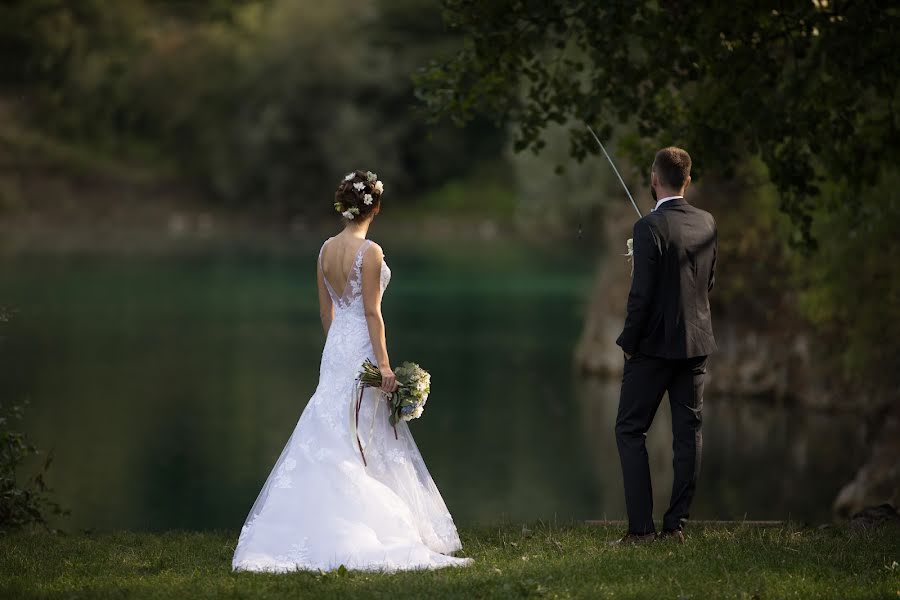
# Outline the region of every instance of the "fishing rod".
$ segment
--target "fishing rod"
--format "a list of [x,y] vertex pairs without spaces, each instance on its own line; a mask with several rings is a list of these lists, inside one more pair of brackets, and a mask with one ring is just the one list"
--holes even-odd
[[608,160],[611,166],[622,185],[633,207],[640,217],[644,217],[634,200],[624,181],[609,154],[603,145],[599,138],[591,127],[587,125],[588,130],[594,138]]

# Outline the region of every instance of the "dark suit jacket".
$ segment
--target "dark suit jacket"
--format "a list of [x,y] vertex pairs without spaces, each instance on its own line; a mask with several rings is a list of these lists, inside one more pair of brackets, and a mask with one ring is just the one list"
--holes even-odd
[[634,225],[633,242],[633,278],[628,300],[625,326],[616,343],[628,354],[642,354],[670,359],[681,359],[708,355],[716,350],[708,298],[714,282],[717,247],[717,233],[714,218],[708,213],[692,206],[683,199],[673,199],[662,204],[659,209],[645,216]]

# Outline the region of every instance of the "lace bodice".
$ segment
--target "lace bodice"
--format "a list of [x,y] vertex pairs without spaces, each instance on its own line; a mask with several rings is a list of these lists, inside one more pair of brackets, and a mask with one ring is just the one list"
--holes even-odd
[[[342,295],[338,296],[332,285],[324,275],[322,267],[322,256],[325,248],[333,238],[329,238],[322,246],[319,253],[319,269],[323,274],[323,281],[335,307],[335,319],[341,312],[352,311],[361,314],[363,310],[362,293],[362,266],[365,254],[372,243],[370,240],[364,240],[358,249],[345,286]],[[390,280],[391,272],[385,261],[381,260],[380,291],[384,292]]]

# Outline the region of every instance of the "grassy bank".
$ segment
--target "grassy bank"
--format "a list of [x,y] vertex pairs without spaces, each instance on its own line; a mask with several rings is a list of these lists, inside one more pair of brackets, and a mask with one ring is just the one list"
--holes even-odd
[[566,598],[897,598],[900,590],[900,528],[857,533],[846,529],[761,528],[746,526],[692,528],[687,546],[661,542],[642,547],[615,547],[607,544],[620,532],[614,527],[573,525],[563,527],[514,525],[463,530],[464,554],[476,560],[472,568],[389,575],[354,573],[235,574],[229,571],[235,532],[192,533],[188,532],[55,535],[20,533],[0,538],[0,597],[5,598],[383,598],[502,598],[533,597]]

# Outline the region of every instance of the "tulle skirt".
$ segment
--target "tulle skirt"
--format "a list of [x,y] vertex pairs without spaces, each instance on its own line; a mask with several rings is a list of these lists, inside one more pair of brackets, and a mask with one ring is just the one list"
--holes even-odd
[[[390,571],[465,566],[470,560],[447,555],[462,548],[454,522],[428,471],[406,423],[399,423],[395,429],[389,426],[385,401],[378,390],[365,390],[359,415],[358,434],[364,449],[366,466],[353,435],[355,371],[323,361],[320,383],[268,477],[241,530],[232,565],[234,570],[280,572],[299,570],[331,570],[343,565],[348,569]],[[344,372],[325,376],[329,368]]]

